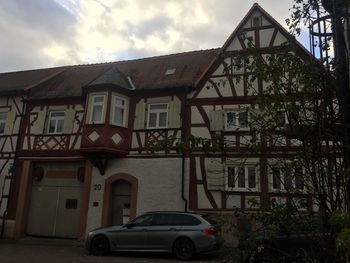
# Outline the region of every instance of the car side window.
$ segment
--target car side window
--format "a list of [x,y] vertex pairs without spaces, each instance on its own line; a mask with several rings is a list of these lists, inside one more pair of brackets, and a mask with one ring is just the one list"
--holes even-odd
[[179,215],[175,215],[173,219],[175,225],[197,225],[202,224],[200,223],[202,222],[193,216],[189,215],[185,215],[177,214]]
[[153,215],[143,215],[145,216],[141,216],[135,219],[132,223],[136,226],[150,226],[152,222],[153,218]]
[[153,225],[158,226],[180,225],[198,225],[202,222],[201,221],[194,217],[190,215],[172,214],[158,214],[160,215],[156,215],[154,221],[153,220]]

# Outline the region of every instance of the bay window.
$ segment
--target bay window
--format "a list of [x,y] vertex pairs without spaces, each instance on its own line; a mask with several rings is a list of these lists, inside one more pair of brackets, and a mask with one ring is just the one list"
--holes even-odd
[[125,127],[127,122],[128,101],[126,98],[116,95],[113,96],[112,114],[112,118],[111,123],[118,126],[122,126]]

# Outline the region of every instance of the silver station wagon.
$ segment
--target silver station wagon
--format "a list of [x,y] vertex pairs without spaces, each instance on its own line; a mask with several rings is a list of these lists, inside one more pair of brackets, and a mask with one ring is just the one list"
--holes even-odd
[[86,248],[93,254],[99,256],[105,255],[112,251],[136,251],[165,252],[172,253],[177,258],[183,260],[189,260],[197,253],[212,251],[220,247],[222,243],[220,229],[216,223],[204,214],[181,212],[148,212],[138,217],[126,224],[118,226],[114,226],[96,229],[90,232],[86,240]]

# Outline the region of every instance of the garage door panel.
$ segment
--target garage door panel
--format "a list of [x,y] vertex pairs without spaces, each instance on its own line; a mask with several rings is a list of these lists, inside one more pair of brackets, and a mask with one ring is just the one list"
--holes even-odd
[[56,226],[56,236],[62,237],[73,238],[77,237],[79,228],[80,210],[81,189],[76,187],[67,188],[65,187],[60,187],[60,196],[58,204]]
[[28,220],[27,233],[31,235],[50,236],[54,235],[55,228],[54,224],[56,215],[56,210],[59,193],[59,187],[47,187],[33,186],[32,190],[31,203],[30,211]]

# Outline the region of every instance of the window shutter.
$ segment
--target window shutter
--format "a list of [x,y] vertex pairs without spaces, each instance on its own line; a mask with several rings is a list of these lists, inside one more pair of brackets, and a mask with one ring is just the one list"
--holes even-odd
[[168,112],[169,116],[168,117],[169,123],[168,127],[171,128],[180,128],[181,126],[181,101],[176,98],[172,101],[168,103],[169,107],[169,111]]
[[64,118],[64,122],[63,133],[66,134],[71,134],[73,130],[74,124],[75,110],[73,109],[66,109]]
[[17,113],[16,110],[13,110],[9,112],[8,111],[7,116],[6,124],[5,126],[4,135],[10,135],[12,134],[15,122],[16,114]]
[[216,162],[210,162],[207,167],[207,186],[208,190],[224,190],[225,188],[225,167],[222,163]]
[[46,117],[46,108],[38,112],[38,116],[36,122],[34,123],[33,130],[32,129],[33,134],[43,134],[44,130],[45,121]]
[[145,109],[146,105],[143,99],[141,99],[136,105],[135,113],[134,128],[135,129],[144,129],[145,127]]
[[220,110],[216,111],[211,111],[210,114],[210,130],[213,131],[219,131],[223,130],[224,124],[224,112],[223,110]]

